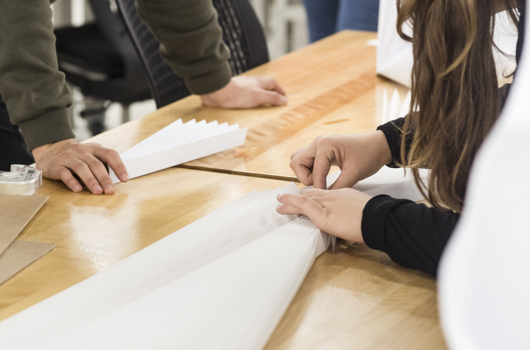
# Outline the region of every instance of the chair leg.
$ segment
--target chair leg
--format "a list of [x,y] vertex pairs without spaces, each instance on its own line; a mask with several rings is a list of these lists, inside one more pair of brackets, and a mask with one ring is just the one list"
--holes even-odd
[[89,131],[94,135],[100,134],[102,132],[106,130],[105,123],[105,114],[108,107],[107,101],[102,99],[91,97],[85,97],[85,109],[81,113],[82,117],[87,120]]
[[122,107],[122,124],[127,122],[130,121],[130,105],[121,105]]

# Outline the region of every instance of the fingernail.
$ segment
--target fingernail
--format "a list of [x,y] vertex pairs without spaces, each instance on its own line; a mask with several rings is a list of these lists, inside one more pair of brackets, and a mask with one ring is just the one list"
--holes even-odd
[[128,175],[127,173],[123,173],[121,177],[121,179],[123,182],[127,182],[129,179]]
[[96,193],[103,192],[103,190],[101,186],[97,185],[96,184],[93,188],[93,192]]
[[74,188],[74,192],[80,192],[82,191],[82,187],[79,185],[75,185]]
[[286,105],[288,101],[286,97],[285,96],[281,96],[281,101],[283,105]]
[[113,186],[109,184],[109,186],[108,184],[105,188],[105,192],[107,193],[112,192],[114,191],[114,187]]
[[277,210],[278,210],[284,205],[281,204],[277,206],[276,209]]
[[279,200],[284,196],[282,194],[278,194],[277,196],[277,200]]

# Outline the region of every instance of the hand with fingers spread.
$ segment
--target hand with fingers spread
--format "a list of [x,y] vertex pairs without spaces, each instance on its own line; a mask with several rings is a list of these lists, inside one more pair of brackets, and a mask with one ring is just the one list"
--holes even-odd
[[115,194],[115,188],[104,164],[108,164],[122,181],[128,181],[128,176],[126,168],[117,152],[95,143],[91,143],[81,144],[73,139],[68,139],[51,144],[43,145],[32,150],[36,163],[36,167],[43,172],[43,176],[53,180],[62,180],[73,192],[82,192],[82,186],[74,176],[77,175],[90,191],[94,194]]
[[212,93],[200,96],[203,104],[210,107],[217,107],[233,109],[252,108],[265,105],[281,106],[287,104],[287,100],[285,92],[277,82],[273,79],[256,76],[241,76],[232,78],[228,84],[219,90]]
[[349,189],[331,190],[312,189],[301,191],[300,194],[288,194],[278,195],[278,200],[281,204],[277,208],[277,212],[284,215],[307,215],[319,229],[330,234],[346,240],[360,243],[364,242],[362,237],[361,228],[362,213],[366,204],[372,197],[356,190],[348,188]]
[[290,165],[298,179],[306,186],[312,185],[318,189],[327,189],[326,178],[332,166],[337,166],[343,171],[331,189],[350,188],[359,181],[374,174],[383,166],[391,162],[392,156],[385,136],[381,130],[372,133],[349,135],[337,135],[321,136],[305,147],[299,149],[292,154]]

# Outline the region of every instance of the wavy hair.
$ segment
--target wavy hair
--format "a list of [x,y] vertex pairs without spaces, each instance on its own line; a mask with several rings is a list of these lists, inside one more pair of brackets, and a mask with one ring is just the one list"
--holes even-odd
[[[502,101],[499,92],[493,49],[497,49],[493,41],[496,11],[506,10],[513,22],[517,26],[516,0],[397,0],[398,15],[397,30],[402,38],[412,43],[414,60],[412,72],[412,87],[411,114],[404,122],[401,149],[402,166],[411,168],[418,187],[434,207],[461,212],[471,165],[478,149],[500,114]],[[420,178],[418,170],[423,167],[431,168],[431,175],[427,186]],[[408,25],[412,27],[412,36],[408,36],[402,29]],[[405,141],[410,134],[414,139],[407,150]]]

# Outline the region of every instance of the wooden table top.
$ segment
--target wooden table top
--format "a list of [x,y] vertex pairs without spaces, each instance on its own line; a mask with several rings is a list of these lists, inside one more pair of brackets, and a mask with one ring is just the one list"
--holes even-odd
[[297,180],[289,165],[291,154],[299,148],[306,145],[320,135],[331,134],[360,133],[374,131],[381,123],[383,100],[383,91],[387,89],[389,96],[397,88],[403,100],[408,89],[375,75],[376,47],[367,45],[367,41],[376,38],[376,33],[344,31],[250,71],[245,75],[260,75],[275,78],[286,91],[289,101],[288,106],[247,110],[226,110],[202,107],[197,96],[191,96],[156,111],[145,117],[110,131],[112,141],[95,136],[94,140],[121,151],[126,150],[163,127],[180,118],[185,122],[192,119],[225,122],[249,128],[245,144],[240,147],[187,163],[186,167],[242,174],[264,176],[291,181]]
[[[89,277],[196,220],[253,190],[262,190],[288,185],[283,181],[178,168],[171,168],[117,185],[117,193],[112,196],[94,196],[85,192],[78,194],[70,192],[62,183],[45,180],[41,194],[49,196],[49,200],[21,234],[20,239],[56,243],[57,248],[0,287],[0,321]],[[232,169],[257,173],[260,177],[266,173],[292,176],[287,161],[290,152],[322,133],[345,131],[346,127],[362,131],[372,130],[378,122],[375,104],[378,87],[391,84],[373,77],[373,48],[363,46],[373,34],[344,32],[258,69],[252,73],[274,76],[290,93],[290,105],[286,107],[243,111],[225,111],[200,107],[196,98],[187,98],[145,117],[118,127],[93,139],[107,146],[123,151],[179,117],[188,120],[192,118],[233,122],[250,128],[246,144],[238,150],[200,160],[192,164],[233,164]],[[394,263],[383,253],[371,250],[364,246],[347,246],[343,242],[335,253],[327,252],[318,258],[267,345],[265,349],[446,349],[438,320],[435,280],[420,272],[403,268]],[[359,62],[369,67],[365,69],[351,68],[353,62]],[[260,173],[260,161],[264,170]]]

